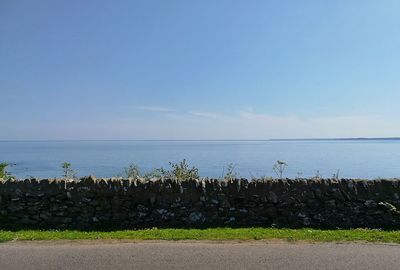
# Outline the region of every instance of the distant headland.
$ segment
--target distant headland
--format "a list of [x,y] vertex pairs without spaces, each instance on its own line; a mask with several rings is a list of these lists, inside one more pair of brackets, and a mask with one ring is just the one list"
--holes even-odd
[[287,139],[270,139],[270,141],[379,141],[386,140],[390,141],[395,140],[400,140],[400,137],[387,137],[377,138],[358,137],[356,138],[307,138]]

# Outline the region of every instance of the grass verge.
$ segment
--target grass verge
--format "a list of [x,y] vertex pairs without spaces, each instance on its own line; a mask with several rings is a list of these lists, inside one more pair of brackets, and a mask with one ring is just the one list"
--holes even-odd
[[105,232],[101,231],[45,230],[28,230],[12,231],[0,230],[0,242],[24,240],[95,240],[99,239],[108,240],[118,239],[131,240],[257,240],[280,239],[290,241],[306,241],[319,242],[342,241],[358,241],[373,242],[400,243],[400,231],[387,231],[362,229],[344,230],[327,230],[305,229],[286,229],[264,228],[212,228],[208,229],[157,229],[135,230],[126,230]]

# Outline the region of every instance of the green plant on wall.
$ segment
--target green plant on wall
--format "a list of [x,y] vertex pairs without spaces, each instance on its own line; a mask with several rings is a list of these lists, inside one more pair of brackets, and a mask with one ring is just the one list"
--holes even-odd
[[194,166],[190,168],[188,164],[184,158],[180,163],[176,163],[170,162],[172,169],[173,170],[169,171],[170,176],[175,178],[178,180],[199,179],[198,168],[194,167]]
[[159,178],[163,177],[163,172],[165,175],[166,171],[161,168],[159,169],[153,169],[152,171],[142,174],[141,171],[140,167],[136,164],[135,163],[131,163],[128,167],[125,167],[123,173],[118,175],[119,177],[138,178],[152,179],[153,178]]
[[147,179],[160,178],[165,177],[166,173],[167,174],[165,170],[163,168],[159,168],[157,169],[153,169],[152,171],[148,172],[143,175],[143,178]]
[[5,162],[1,162],[3,163],[0,163],[0,179],[7,180],[14,179],[15,177],[10,173],[6,171],[6,169],[10,164]]
[[139,166],[133,163],[128,166],[129,167],[124,168],[124,176],[130,178],[136,178],[140,177],[140,171]]
[[197,179],[199,178],[199,173],[198,169],[194,166],[190,167],[186,160],[187,159],[183,159],[180,163],[169,162],[171,169],[167,170],[163,168],[156,169],[151,172],[150,175],[155,176],[174,179],[180,180]]
[[68,179],[75,179],[76,177],[76,173],[72,168],[72,167],[71,163],[66,162],[62,163],[63,177],[63,178]]
[[5,170],[8,165],[8,163],[2,162],[4,163],[0,163],[0,178],[5,178],[6,174],[6,171]]
[[137,178],[142,177],[146,179],[157,178],[168,178],[180,180],[197,179],[199,178],[198,168],[194,167],[195,166],[190,167],[185,159],[178,163],[169,162],[171,169],[164,169],[163,167],[154,169],[153,170],[142,175],[140,169],[138,165],[134,163],[130,164],[128,167],[124,168],[124,173],[122,174],[126,177]]
[[288,165],[285,161],[278,160],[274,165],[273,168],[274,171],[277,175],[279,179],[282,179],[284,171]]
[[337,180],[339,180],[339,176],[340,170],[339,169],[336,171],[337,172],[333,174],[332,179]]
[[229,163],[226,168],[226,174],[225,171],[225,166],[223,170],[223,174],[222,179],[228,180],[232,180],[238,178],[239,176],[239,175],[235,170],[236,165],[232,163]]

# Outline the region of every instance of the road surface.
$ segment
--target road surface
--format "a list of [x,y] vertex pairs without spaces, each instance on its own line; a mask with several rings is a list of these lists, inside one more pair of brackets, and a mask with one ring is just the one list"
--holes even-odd
[[56,242],[48,241],[44,242],[16,242],[0,244],[0,270],[19,269],[38,269],[42,270],[53,269],[116,269],[255,269],[294,269],[299,270],[322,269],[400,269],[400,245],[388,244],[373,244],[353,243],[349,244],[327,243],[319,244],[253,241],[249,242],[167,242],[106,242],[102,241]]

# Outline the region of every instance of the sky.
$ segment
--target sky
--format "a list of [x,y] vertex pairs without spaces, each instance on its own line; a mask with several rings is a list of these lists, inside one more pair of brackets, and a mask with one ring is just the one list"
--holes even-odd
[[400,0],[279,1],[267,0],[258,1],[214,0],[190,1],[165,0],[117,1],[0,0],[0,113],[1,117],[0,140],[129,139],[219,139],[323,138],[344,137],[389,137],[400,136]]

